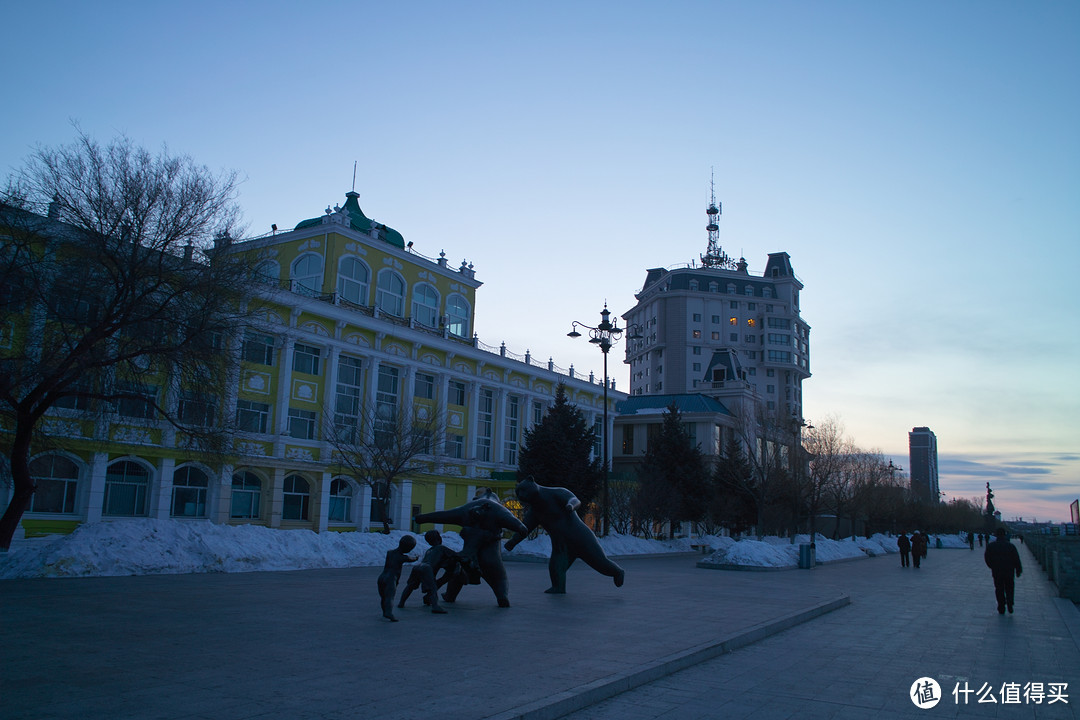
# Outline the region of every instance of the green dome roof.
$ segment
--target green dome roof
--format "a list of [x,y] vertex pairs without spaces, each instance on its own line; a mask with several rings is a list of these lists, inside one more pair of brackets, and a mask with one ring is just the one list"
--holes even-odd
[[[370,233],[377,230],[379,236],[388,243],[402,249],[406,246],[402,235],[397,231],[389,227],[376,222],[365,216],[358,203],[358,193],[351,191],[346,194],[346,202],[342,210],[348,214],[350,227],[358,232]],[[298,230],[322,224],[323,218],[319,217],[301,221],[294,229]]]

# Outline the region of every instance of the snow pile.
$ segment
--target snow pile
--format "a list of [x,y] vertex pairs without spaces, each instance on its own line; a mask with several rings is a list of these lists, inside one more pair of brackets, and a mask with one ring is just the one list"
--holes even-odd
[[[281,530],[252,525],[229,526],[204,522],[196,523],[167,519],[127,519],[80,525],[71,535],[57,535],[17,541],[8,553],[0,553],[0,579],[295,570],[383,565],[386,552],[396,546],[404,531],[393,531],[388,535],[375,532],[314,532],[310,530]],[[713,551],[705,563],[773,568],[798,567],[799,545],[810,541],[807,535],[796,536],[795,542],[781,538],[736,541],[728,537],[708,536],[656,541],[624,535],[610,535],[600,540],[607,555],[615,556],[695,552],[703,544]],[[832,541],[817,535],[817,561],[824,562],[898,552],[895,538],[879,535],[866,539]],[[550,557],[550,537],[542,534],[519,544],[509,556]],[[449,530],[441,534],[446,546],[459,551],[463,543],[458,533]],[[967,548],[966,539],[961,536],[940,536],[944,548]],[[422,535],[414,535],[417,541],[415,553],[421,554],[429,548]],[[931,538],[930,549],[936,548],[936,537]]]

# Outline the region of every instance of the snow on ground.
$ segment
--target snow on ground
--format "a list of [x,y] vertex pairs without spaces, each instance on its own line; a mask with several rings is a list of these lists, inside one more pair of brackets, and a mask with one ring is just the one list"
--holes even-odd
[[[8,553],[0,553],[0,579],[51,577],[71,577],[220,572],[274,571],[383,565],[386,551],[396,547],[403,530],[388,534],[364,532],[316,532],[308,530],[283,530],[251,525],[232,526],[163,519],[128,519],[80,525],[71,535],[58,535],[15,541]],[[808,535],[796,536],[794,544],[789,538],[742,539],[712,536],[655,541],[621,534],[600,539],[606,553],[613,556],[691,552],[705,544],[713,553],[704,559],[710,563],[771,568],[798,567],[799,544],[809,542]],[[866,539],[832,541],[818,535],[816,541],[817,561],[825,562],[897,552],[895,538],[879,535]],[[520,543],[510,555],[549,557],[551,548],[549,536],[542,535]],[[455,531],[442,533],[445,545],[460,550],[463,541]],[[943,547],[968,547],[960,536],[940,535]],[[430,546],[417,534],[417,553],[422,554]],[[937,547],[933,537],[929,547]]]

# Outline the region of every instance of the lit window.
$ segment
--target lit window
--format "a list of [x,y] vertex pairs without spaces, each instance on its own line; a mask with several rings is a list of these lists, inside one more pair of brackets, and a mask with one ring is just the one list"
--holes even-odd
[[749,318],[747,321],[747,325],[750,327],[755,327],[756,325],[756,320],[753,318]]
[[734,326],[738,324],[738,318],[736,317],[730,317],[729,320],[729,324]]
[[692,333],[693,338],[700,338],[701,336],[701,331],[699,330],[693,330]]

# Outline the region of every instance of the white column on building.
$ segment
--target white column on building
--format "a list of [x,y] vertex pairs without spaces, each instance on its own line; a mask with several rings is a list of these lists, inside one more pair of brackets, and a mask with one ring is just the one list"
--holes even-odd
[[468,430],[466,437],[466,458],[472,460],[477,460],[478,415],[480,399],[480,384],[478,380],[469,383],[468,392],[468,409],[467,407],[468,420],[467,424]]
[[324,441],[321,443],[322,449],[323,461],[329,461],[332,450],[331,445],[326,439],[333,428],[327,425],[332,425],[336,406],[337,382],[339,371],[340,351],[338,347],[331,345],[327,350],[325,373],[326,383],[324,388],[323,401],[322,405],[324,409],[323,416],[319,421],[321,437]]
[[322,471],[320,479],[319,492],[318,516],[316,519],[316,530],[321,533],[326,531],[328,527],[328,517],[329,511],[332,476],[329,471]]
[[360,507],[358,508],[359,518],[359,527],[361,531],[368,531],[370,528],[370,520],[372,496],[372,489],[369,484],[365,483],[361,486],[360,499]]
[[371,444],[374,440],[374,431],[373,422],[377,400],[378,380],[380,361],[373,357],[366,361],[368,375],[367,392],[362,404],[364,409],[362,420],[366,420],[363,425],[364,442]]
[[228,524],[231,512],[232,478],[235,467],[231,464],[226,464],[222,468],[216,482],[212,481],[212,487],[216,485],[216,501],[213,505],[212,521],[219,524]]
[[270,499],[270,508],[268,519],[270,527],[280,527],[282,519],[284,479],[287,471],[283,468],[274,468],[271,478]]
[[89,480],[89,490],[87,498],[86,522],[97,522],[101,520],[102,516],[105,491],[108,455],[103,452],[95,452],[90,463]]
[[396,508],[392,510],[391,520],[393,525],[402,530],[411,530],[412,526],[411,522],[412,490],[412,480],[401,479],[397,493],[397,499]]
[[171,504],[174,472],[176,460],[172,457],[166,457],[161,460],[159,472],[158,489],[156,507],[151,510],[150,517],[163,518],[169,518],[171,514]]
[[509,393],[502,387],[495,390],[494,400],[493,447],[493,462],[500,464],[505,464],[505,447],[506,425],[508,417],[507,406]]
[[[289,421],[288,415],[289,401],[291,393],[293,358],[295,349],[295,339],[287,335],[284,339],[284,351],[282,355],[282,362],[278,377],[279,384],[277,401],[274,413],[274,422],[276,435],[282,435],[287,432]],[[279,451],[276,447],[275,454],[280,455],[284,452],[282,447]]]

